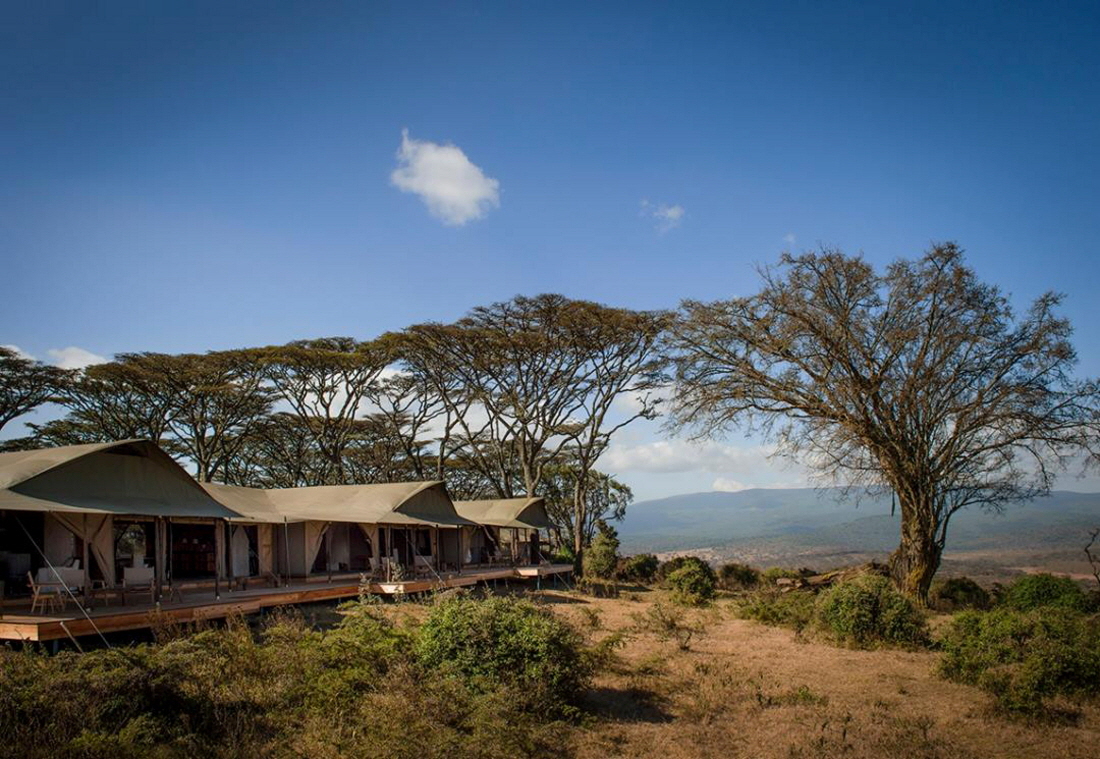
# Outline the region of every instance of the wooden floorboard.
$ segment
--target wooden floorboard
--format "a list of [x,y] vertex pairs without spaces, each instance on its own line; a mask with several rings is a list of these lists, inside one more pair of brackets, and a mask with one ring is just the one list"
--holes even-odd
[[[203,590],[200,596],[188,594],[180,601],[161,604],[159,608],[149,604],[138,606],[109,606],[90,610],[86,616],[77,609],[40,614],[6,612],[0,615],[0,640],[25,641],[49,641],[93,635],[146,629],[163,624],[177,624],[256,613],[266,608],[356,597],[362,590],[358,577],[340,577],[330,582],[314,579],[281,588],[257,588],[224,592],[216,599],[212,591]],[[462,587],[504,579],[523,579],[572,572],[570,565],[546,565],[539,567],[495,568],[396,582],[371,582],[367,588],[370,593],[384,595],[415,593],[454,587]]]

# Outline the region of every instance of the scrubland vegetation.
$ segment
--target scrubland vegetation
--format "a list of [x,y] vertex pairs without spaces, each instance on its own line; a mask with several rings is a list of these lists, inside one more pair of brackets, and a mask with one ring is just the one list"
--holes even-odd
[[[939,608],[920,609],[879,575],[859,575],[815,592],[774,582],[804,577],[800,571],[761,573],[747,566],[711,567],[687,556],[658,566],[649,556],[617,561],[609,586],[625,583],[616,599],[576,592],[484,597],[459,591],[401,604],[362,601],[342,607],[338,622],[320,630],[292,611],[204,630],[161,630],[156,643],[51,655],[33,649],[0,651],[0,756],[37,757],[594,757],[617,756],[873,757],[1092,756],[1100,731],[1100,617],[1096,598],[1071,581],[1044,575],[1025,576],[992,594],[961,577],[941,584]],[[652,585],[635,578],[652,574]]]

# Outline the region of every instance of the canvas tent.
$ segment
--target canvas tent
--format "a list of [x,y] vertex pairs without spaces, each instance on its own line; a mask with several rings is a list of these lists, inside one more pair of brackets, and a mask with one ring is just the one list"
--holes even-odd
[[512,561],[523,563],[539,563],[540,557],[538,530],[554,528],[545,509],[545,500],[540,497],[518,497],[520,498],[458,501],[454,505],[459,515],[478,524],[478,528],[465,530],[464,541],[468,555],[466,563],[482,563],[490,558],[507,556]]
[[[412,554],[431,556],[436,563],[458,562],[460,555],[456,528],[472,524],[457,514],[443,483],[439,481],[377,484],[319,486],[273,489],[246,488],[209,483],[203,486],[210,495],[241,515],[234,521],[239,525],[254,524],[273,535],[271,556],[280,573],[299,576],[320,572],[361,571],[369,569],[368,559],[398,553],[401,563],[413,565]],[[439,527],[455,533],[453,538],[440,537]]]
[[[166,524],[174,519],[211,526],[213,543],[220,545],[220,521],[237,515],[212,498],[174,460],[149,440],[125,440],[0,454],[0,513],[2,520],[0,555],[8,580],[37,563],[79,562],[84,570],[84,587],[88,587],[90,565],[94,564],[100,577],[108,587],[116,583],[116,521],[137,516],[151,521],[158,580],[164,580],[164,569],[170,561]],[[224,565],[216,565],[215,573],[224,574]],[[224,552],[212,551],[220,558]]]

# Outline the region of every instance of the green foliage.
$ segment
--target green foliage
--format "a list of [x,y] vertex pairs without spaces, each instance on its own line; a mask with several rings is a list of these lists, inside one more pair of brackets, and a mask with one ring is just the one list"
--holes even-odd
[[1088,611],[1090,605],[1088,596],[1076,582],[1069,578],[1056,576],[1044,573],[1021,576],[1004,590],[1002,602],[1005,606],[1020,611],[1026,611],[1046,607],[1058,607],[1080,612]]
[[[470,627],[482,631],[474,645],[499,666],[517,649],[526,653],[514,676],[467,675],[449,666],[420,663],[420,636],[416,628],[394,625],[373,607],[353,604],[344,608],[343,622],[328,632],[315,631],[291,615],[279,617],[257,632],[238,621],[159,644],[49,656],[30,647],[20,652],[0,647],[0,756],[157,759],[183,757],[320,756],[338,759],[363,756],[366,744],[372,757],[467,757],[501,759],[517,756],[560,757],[559,731],[544,704],[525,690],[532,677],[554,676],[531,661],[561,661],[560,647],[571,647],[567,660],[582,659],[572,671],[588,673],[590,659],[576,645],[576,634],[559,625],[536,620],[509,637],[483,625],[490,613],[475,601],[463,601],[475,621]],[[511,620],[517,612],[496,608]],[[581,686],[574,676],[568,686]]]
[[671,574],[677,570],[687,565],[696,565],[710,569],[710,565],[699,557],[688,555],[683,556],[678,556],[660,564],[657,571],[656,578],[659,582],[664,583]]
[[620,543],[616,531],[601,520],[598,524],[598,533],[584,553],[583,562],[583,573],[590,577],[605,579],[614,579],[619,561],[618,551]]
[[927,624],[922,612],[886,578],[876,575],[864,575],[830,588],[819,596],[816,605],[816,618],[819,625],[838,639],[863,646],[878,642],[907,645],[922,644],[928,640]]
[[934,608],[945,611],[951,611],[970,608],[977,609],[985,609],[989,607],[991,602],[990,594],[973,580],[965,576],[961,576],[935,582],[930,590],[929,601]]
[[757,620],[765,624],[788,627],[799,631],[805,629],[814,620],[815,601],[816,597],[813,593],[805,591],[780,592],[774,588],[764,587],[752,594],[738,606],[740,617]]
[[979,686],[995,697],[997,706],[1004,711],[1026,714],[1037,714],[1045,710],[1049,699],[1055,696],[1095,696],[1100,694],[1100,620],[1064,608],[1048,607],[1028,611],[1000,607],[988,612],[968,611],[956,615],[940,642],[943,652],[939,668],[941,674],[951,680]]
[[759,571],[747,565],[736,563],[728,563],[721,566],[718,571],[718,578],[719,586],[725,590],[746,590],[754,588],[760,583],[761,576]]
[[768,585],[775,585],[778,579],[797,579],[802,577],[807,573],[804,571],[790,568],[778,567],[771,567],[763,571],[760,576],[760,583]]
[[504,686],[541,708],[558,709],[572,701],[587,683],[590,674],[579,633],[549,610],[525,600],[508,597],[481,600],[454,595],[436,604],[421,629],[416,648],[417,659],[421,665],[459,675],[476,690],[484,692]]
[[550,558],[552,563],[559,564],[567,564],[571,565],[575,563],[575,553],[571,545],[562,544],[556,548]]
[[714,597],[716,588],[716,577],[709,565],[701,562],[687,562],[667,576],[666,583],[672,592],[672,597],[676,602],[687,605],[700,605],[706,603]]
[[676,607],[663,604],[659,601],[650,605],[643,614],[633,614],[637,630],[653,633],[660,641],[671,640],[676,642],[678,648],[683,651],[689,650],[692,637],[703,632],[703,628],[697,624],[692,624],[687,621],[683,610]]
[[621,579],[628,582],[647,583],[653,582],[656,577],[660,562],[654,554],[640,554],[625,558],[620,565],[619,574]]

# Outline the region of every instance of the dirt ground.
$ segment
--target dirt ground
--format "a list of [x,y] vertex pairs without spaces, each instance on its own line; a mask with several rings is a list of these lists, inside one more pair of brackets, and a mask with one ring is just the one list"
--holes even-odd
[[659,591],[638,590],[614,599],[597,599],[566,593],[539,594],[596,641],[617,633],[624,637],[610,670],[597,679],[594,690],[584,697],[593,716],[569,736],[579,758],[634,757],[673,759],[692,757],[903,757],[916,759],[982,757],[1065,759],[1100,757],[1100,704],[1087,705],[1060,722],[1031,723],[1009,720],[991,713],[987,696],[975,688],[948,683],[935,675],[936,653],[884,649],[867,651],[844,649],[779,628],[736,618],[730,600],[719,600],[709,608],[685,611],[680,623],[696,629],[684,650],[676,640],[661,640],[657,626],[640,622],[653,602],[663,600]]

